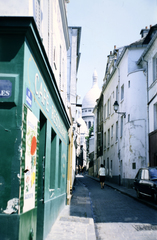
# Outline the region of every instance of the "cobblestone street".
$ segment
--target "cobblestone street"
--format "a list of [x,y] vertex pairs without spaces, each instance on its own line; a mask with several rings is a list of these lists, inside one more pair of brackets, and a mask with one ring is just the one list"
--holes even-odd
[[96,236],[98,240],[108,240],[113,239],[120,240],[124,240],[128,239],[133,240],[139,239],[138,240],[157,240],[157,211],[135,200],[130,197],[123,194],[118,191],[107,186],[104,187],[104,189],[100,189],[100,183],[88,177],[80,177],[79,180],[82,183],[88,188],[91,200],[93,216],[95,225]]

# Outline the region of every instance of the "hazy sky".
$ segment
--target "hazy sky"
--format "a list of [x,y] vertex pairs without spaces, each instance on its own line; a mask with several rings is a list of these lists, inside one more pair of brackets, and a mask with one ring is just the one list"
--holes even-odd
[[147,26],[153,25],[157,24],[157,0],[71,0],[67,7],[68,25],[82,27],[80,48],[81,56],[80,63],[78,71],[78,87],[77,92],[81,97],[79,103],[82,103],[83,98],[92,86],[92,78],[94,70],[96,69],[98,76],[98,84],[101,89],[103,81],[106,66],[107,56],[114,48],[114,44],[118,48],[131,43],[141,38],[140,33],[141,29]]

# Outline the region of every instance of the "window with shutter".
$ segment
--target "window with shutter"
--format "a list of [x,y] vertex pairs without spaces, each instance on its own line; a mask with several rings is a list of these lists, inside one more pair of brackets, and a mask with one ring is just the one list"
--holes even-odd
[[153,81],[156,81],[157,79],[157,57],[153,58]]

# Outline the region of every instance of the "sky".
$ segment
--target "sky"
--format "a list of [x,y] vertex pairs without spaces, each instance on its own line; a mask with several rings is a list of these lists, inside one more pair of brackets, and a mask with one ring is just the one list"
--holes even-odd
[[81,33],[80,48],[81,55],[77,77],[78,79],[77,90],[77,94],[81,97],[78,103],[82,103],[83,99],[87,92],[91,89],[92,85],[93,77],[94,70],[96,70],[98,75],[98,84],[100,89],[101,89],[105,72],[107,60],[107,56],[109,55],[110,51],[113,51],[114,45],[118,48],[132,43],[140,39],[140,31],[146,27],[157,24],[157,0],[71,0],[67,5],[67,14],[68,26],[82,27]]

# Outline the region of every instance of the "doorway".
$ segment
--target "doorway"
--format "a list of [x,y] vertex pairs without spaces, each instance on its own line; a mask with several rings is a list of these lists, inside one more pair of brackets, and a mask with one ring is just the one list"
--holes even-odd
[[40,110],[40,124],[39,143],[39,152],[38,171],[38,193],[37,212],[37,239],[39,240],[43,240],[44,224],[44,194],[45,176],[45,160],[46,160],[45,156],[46,152],[46,136],[47,130],[46,132],[47,126],[47,120],[43,113]]

